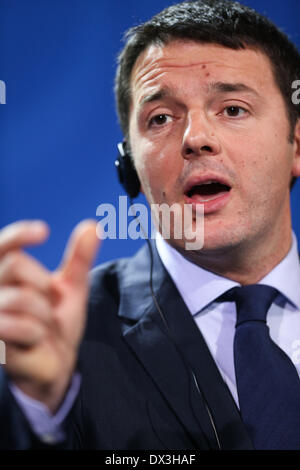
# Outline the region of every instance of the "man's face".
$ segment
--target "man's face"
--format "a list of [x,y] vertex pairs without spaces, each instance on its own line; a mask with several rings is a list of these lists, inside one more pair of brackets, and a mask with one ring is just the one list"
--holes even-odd
[[[289,185],[292,174],[297,176],[296,145],[288,141],[290,129],[285,106],[282,96],[274,81],[269,60],[260,52],[249,49],[235,51],[221,46],[176,40],[163,47],[151,46],[138,58],[131,76],[132,97],[129,133],[132,152],[143,190],[150,204],[177,203],[183,208],[185,203],[193,204],[195,215],[200,204],[204,205],[204,227],[205,239],[204,250],[218,250],[265,239],[275,233],[285,237],[290,226],[289,197]],[[183,248],[185,240],[171,240],[172,244]]]

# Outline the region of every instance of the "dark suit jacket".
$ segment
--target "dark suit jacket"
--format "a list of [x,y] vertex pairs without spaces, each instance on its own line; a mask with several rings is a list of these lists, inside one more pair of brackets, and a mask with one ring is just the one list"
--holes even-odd
[[[93,271],[87,325],[79,356],[78,367],[82,374],[82,384],[80,393],[65,423],[66,441],[57,447],[82,449],[218,449],[214,431],[215,426],[222,449],[252,449],[252,445],[233,399],[219,372],[217,367],[198,328],[172,281],[163,266],[153,243],[152,245],[154,257],[153,281],[156,297],[170,328],[168,332],[151,295],[149,284],[150,260],[148,248],[144,246],[133,258],[119,260],[102,265]],[[2,368],[0,379],[0,448],[38,448],[43,446],[31,431],[29,426],[9,391],[5,374]],[[191,369],[195,375],[201,391],[198,391]],[[212,425],[207,406],[212,416]]]

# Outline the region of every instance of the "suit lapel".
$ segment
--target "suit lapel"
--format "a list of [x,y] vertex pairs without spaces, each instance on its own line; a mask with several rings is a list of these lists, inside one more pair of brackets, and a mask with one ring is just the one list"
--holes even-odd
[[175,348],[156,321],[156,312],[149,312],[132,328],[125,333],[124,337],[128,344],[138,357],[150,375],[169,405],[172,409],[190,441],[192,441],[194,448],[200,447],[208,448],[208,443],[203,442],[203,435],[199,426],[194,418],[189,405],[189,388],[187,385],[189,377],[185,368],[181,361]]
[[[154,258],[153,283],[155,294],[168,326],[168,331],[152,298],[149,286],[150,266],[149,256],[146,246],[132,259],[121,273],[121,293],[119,315],[134,322],[133,326],[125,328],[124,335],[125,340],[148,372],[166,400],[195,448],[218,448],[213,427],[216,426],[222,449],[248,449],[252,446],[231,395],[221,376],[198,328],[169,276],[166,272],[157,253],[154,242],[152,246]],[[213,425],[206,409],[207,405],[213,417]]]

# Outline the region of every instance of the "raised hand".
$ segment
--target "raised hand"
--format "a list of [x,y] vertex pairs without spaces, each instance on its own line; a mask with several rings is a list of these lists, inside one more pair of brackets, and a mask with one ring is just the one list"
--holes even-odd
[[88,281],[88,273],[99,247],[99,240],[96,234],[96,225],[94,221],[87,220],[80,223],[74,230],[67,245],[61,266],[53,273],[49,271],[33,258],[21,249],[26,246],[42,243],[48,236],[48,228],[45,223],[38,221],[24,221],[14,223],[0,230],[0,339],[6,342],[6,363],[5,368],[12,381],[22,390],[30,396],[43,402],[54,412],[63,398],[75,367],[79,345],[84,329],[86,317],[86,305],[89,288]]

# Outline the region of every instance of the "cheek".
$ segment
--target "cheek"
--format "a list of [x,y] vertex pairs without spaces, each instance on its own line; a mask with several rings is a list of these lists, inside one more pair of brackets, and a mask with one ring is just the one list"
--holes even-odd
[[175,158],[176,153],[171,151],[167,148],[162,149],[150,143],[140,146],[140,152],[136,148],[135,160],[135,164],[144,190],[146,195],[150,193],[156,197],[164,199],[168,194],[172,193],[172,189],[174,188],[174,184],[182,170],[182,162],[178,159]]
[[143,191],[146,197],[150,203],[162,198],[162,192],[164,191],[164,187],[165,183],[164,176],[166,173],[163,163],[163,159],[153,155],[151,152],[145,152],[141,155],[140,153],[135,159],[135,164],[141,183]]
[[244,138],[242,143],[235,151],[235,160],[243,187],[252,187],[258,191],[267,187],[271,190],[275,187],[280,188],[286,188],[288,185],[291,171],[292,159],[291,147],[288,143],[287,139],[285,135],[279,135],[274,132],[269,135],[266,132],[264,136],[258,134],[249,138]]

